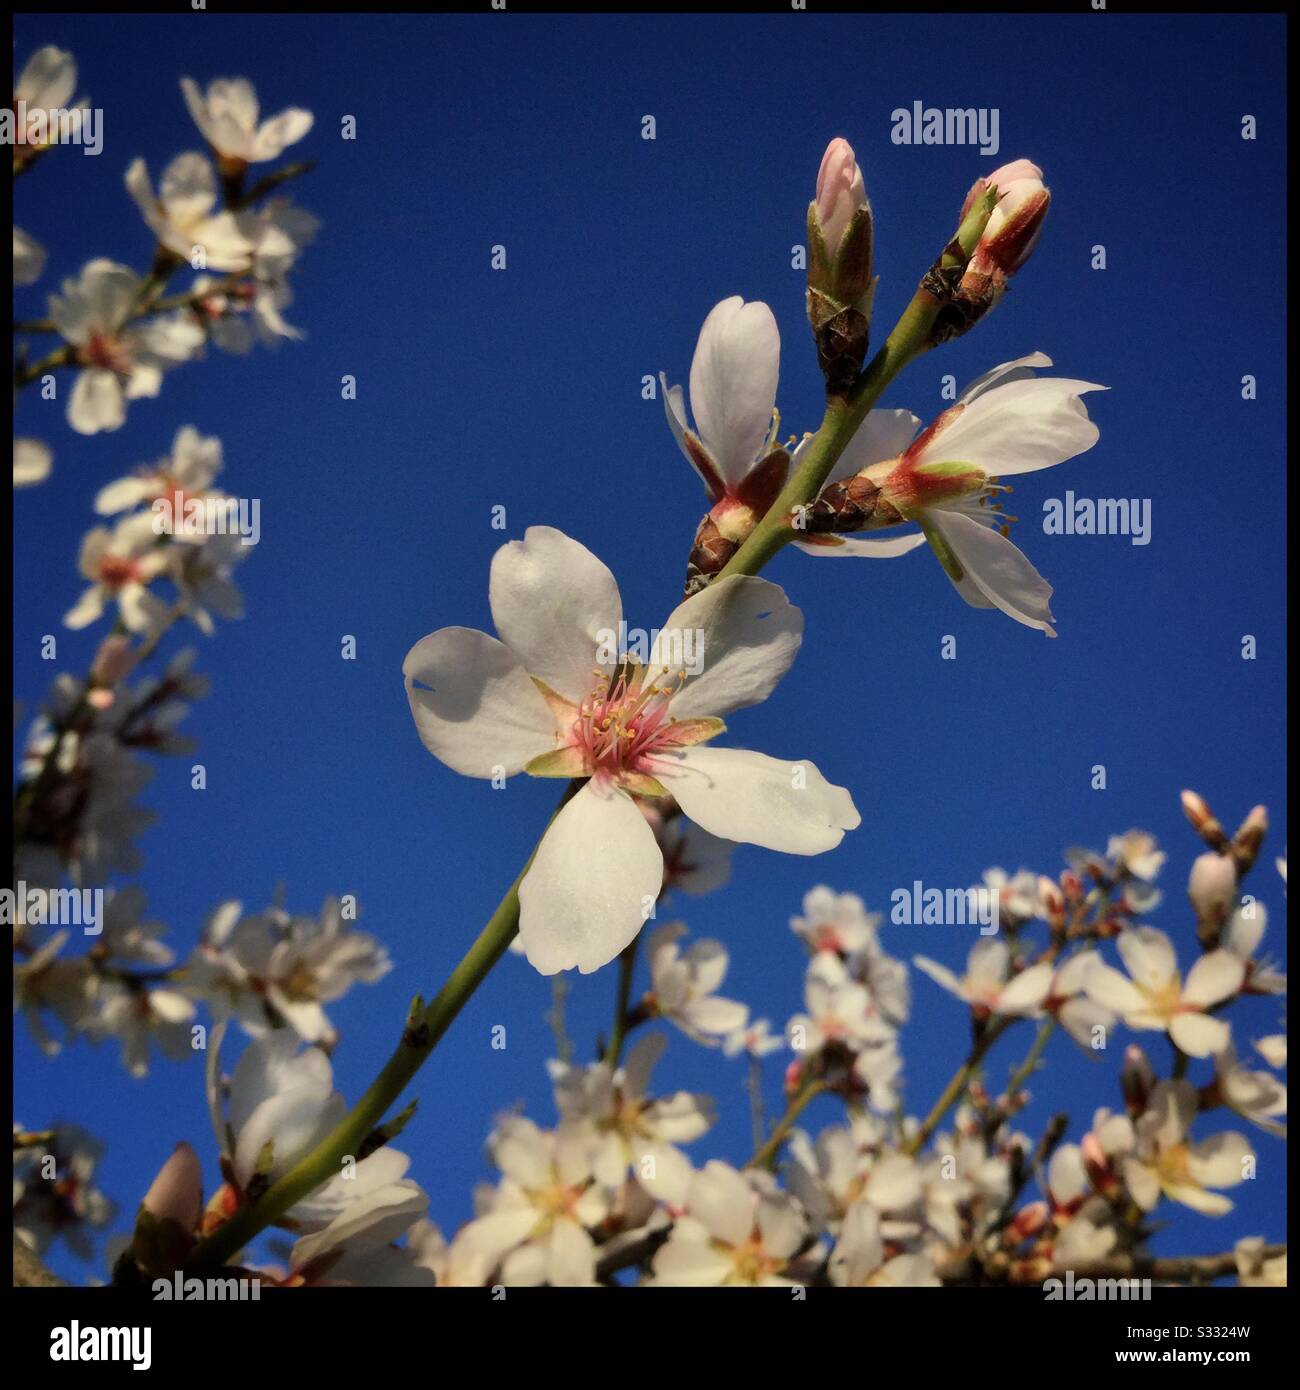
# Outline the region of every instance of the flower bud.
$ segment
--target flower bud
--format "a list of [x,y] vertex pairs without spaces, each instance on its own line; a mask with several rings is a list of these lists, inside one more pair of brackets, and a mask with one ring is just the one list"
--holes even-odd
[[816,208],[827,250],[833,259],[854,214],[860,209],[868,206],[863,179],[852,148],[846,139],[837,137],[827,146],[818,174],[816,189]]
[[1232,847],[1233,858],[1242,872],[1252,865],[1257,857],[1268,827],[1268,817],[1266,807],[1257,804],[1250,812],[1234,836]]
[[1201,855],[1194,861],[1189,877],[1188,894],[1199,918],[1204,922],[1221,923],[1226,917],[1227,911],[1236,894],[1237,886],[1237,871],[1232,856],[1209,851]]
[[1121,1073],[1121,1087],[1129,1114],[1135,1116],[1145,1112],[1150,1094],[1156,1083],[1155,1072],[1144,1050],[1135,1043],[1125,1049]]
[[1018,1244],[1038,1234],[1046,1226],[1050,1213],[1050,1208],[1046,1201],[1039,1200],[1027,1204],[1019,1209],[1007,1229],[1013,1241]]
[[[1010,277],[1026,263],[1040,237],[1051,197],[1042,180],[1042,171],[1030,161],[1023,159],[1011,162],[973,184],[962,208],[962,222],[985,196],[991,193],[998,199],[961,274],[930,331],[932,344],[962,335],[993,308],[1007,288]],[[938,266],[927,279],[932,289],[945,283],[945,274]]]
[[143,1200],[142,1206],[156,1221],[173,1220],[187,1232],[192,1232],[198,1223],[202,1207],[202,1175],[200,1163],[194,1149],[187,1143],[181,1142],[158,1173]]
[[873,222],[862,175],[850,144],[840,137],[829,144],[818,173],[815,197],[808,210],[808,280],[807,309],[829,393],[842,395],[852,385],[865,359],[869,336],[870,307],[874,286],[872,274]]

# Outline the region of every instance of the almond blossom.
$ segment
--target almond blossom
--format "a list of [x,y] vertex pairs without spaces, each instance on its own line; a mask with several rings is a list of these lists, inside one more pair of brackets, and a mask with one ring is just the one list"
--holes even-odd
[[652,980],[649,1004],[654,1015],[671,1021],[694,1041],[715,1047],[722,1037],[745,1025],[749,1011],[744,1004],[717,996],[716,992],[725,978],[729,962],[728,954],[719,941],[708,939],[697,940],[683,953],[677,943],[687,934],[682,923],[668,923],[651,932],[647,951]]
[[[751,576],[723,579],[679,605],[656,636],[646,662],[619,659],[615,638],[623,611],[614,577],[586,548],[552,528],[532,527],[523,542],[507,543],[493,558],[489,597],[500,641],[475,630],[447,627],[420,640],[402,666],[410,708],[423,743],[437,758],[464,775],[487,778],[518,773],[586,780],[553,819],[519,888],[519,929],[529,961],[544,975],[575,967],[587,974],[613,959],[639,932],[663,882],[663,854],[633,798],[671,794],[689,818],[715,836],[797,854],[823,853],[861,822],[848,791],[828,783],[810,762],[789,763],[757,753],[703,746],[724,730],[721,716],[765,699],[790,666],[800,641],[802,617],[777,586]],[[699,673],[689,673],[682,657],[691,642],[701,657]]]
[[841,1287],[940,1287],[932,1256],[925,1253],[890,1253],[882,1234],[882,1221],[875,1208],[868,1201],[853,1204],[844,1219],[839,1238],[831,1255],[828,1270],[831,1283]]
[[241,229],[237,215],[229,210],[216,210],[219,196],[216,177],[209,159],[194,152],[179,155],[167,166],[155,196],[144,159],[136,158],[126,172],[126,186],[159,245],[189,264],[224,271],[245,270],[252,261],[253,245]]
[[1209,1010],[1240,992],[1245,974],[1244,963],[1230,951],[1220,949],[1201,956],[1183,981],[1173,946],[1167,934],[1149,926],[1122,931],[1115,943],[1129,975],[1099,961],[1088,974],[1085,988],[1092,999],[1115,1012],[1131,1029],[1167,1031],[1174,1044],[1191,1057],[1205,1057],[1223,1050],[1231,1037],[1228,1022],[1210,1016]]
[[122,623],[128,631],[146,633],[159,626],[166,612],[166,604],[148,587],[167,567],[168,561],[148,514],[136,513],[121,520],[113,530],[96,526],[84,536],[78,561],[80,572],[92,584],[63,619],[66,626],[79,630],[102,617],[106,603],[115,600]]
[[[300,1039],[283,1029],[252,1041],[242,1054],[226,1087],[218,1082],[215,1072],[209,1077],[209,1106],[237,1199],[245,1200],[250,1187],[269,1185],[285,1173],[345,1117],[349,1108],[341,1095],[333,1090],[331,1063],[323,1050],[310,1046],[300,1051]],[[404,1176],[411,1160],[384,1143],[298,1201],[286,1214],[294,1229],[310,1236],[325,1233],[317,1244],[328,1247],[344,1221],[355,1239],[360,1224],[387,1222],[397,1207],[410,1225],[423,1210],[418,1187]],[[217,1027],[209,1046],[219,1049],[223,1029]]]
[[[174,514],[179,514],[189,498],[223,495],[212,490],[210,485],[222,468],[222,447],[219,438],[202,436],[193,426],[183,426],[177,432],[170,453],[155,464],[143,466],[132,475],[105,486],[96,495],[94,506],[98,515],[107,516],[162,498],[169,499]],[[182,539],[190,539],[188,533],[182,533]]]
[[803,915],[790,918],[791,928],[805,943],[812,952],[827,950],[848,956],[863,950],[876,941],[876,931],[881,920],[880,914],[868,912],[861,898],[853,893],[836,894],[826,886],[820,885],[810,890],[803,899]]
[[558,1131],[547,1133],[522,1116],[503,1118],[488,1145],[493,1161],[503,1174],[497,1188],[483,1197],[478,1215],[456,1235],[450,1257],[461,1266],[477,1265],[485,1278],[500,1266],[500,1282],[509,1285],[592,1285],[595,1276],[596,1248],[588,1230],[599,1225],[611,1209],[613,1193],[593,1177],[591,1138],[580,1129],[562,1125]]
[[13,276],[15,286],[24,286],[32,284],[39,279],[47,260],[47,253],[44,247],[35,239],[15,225],[12,230],[13,254]]
[[718,1160],[712,1160],[691,1177],[686,1199],[686,1214],[676,1220],[670,1238],[654,1258],[652,1283],[663,1285],[779,1287],[798,1282],[786,1273],[791,1261],[803,1246],[806,1230],[805,1216],[793,1198],[775,1188],[767,1175],[748,1170],[743,1173]]
[[1221,945],[1244,962],[1246,970],[1243,992],[1249,994],[1281,994],[1286,992],[1286,975],[1277,969],[1272,960],[1258,956],[1258,951],[1267,927],[1267,912],[1265,906],[1257,900],[1237,907],[1230,918],[1221,938]]
[[1131,1125],[1131,1135],[1120,1151],[1124,1182],[1137,1205],[1145,1212],[1157,1206],[1161,1194],[1206,1215],[1217,1216],[1230,1212],[1234,1203],[1210,1189],[1235,1186],[1246,1178],[1246,1164],[1253,1156],[1250,1145],[1242,1135],[1229,1131],[1201,1141],[1191,1141],[1188,1134],[1198,1109],[1196,1091],[1190,1083],[1183,1079],[1159,1082],[1152,1094],[1146,1111]]
[[117,429],[125,422],[126,400],[158,396],[164,371],[186,362],[202,343],[202,332],[182,311],[135,324],[131,322],[143,295],[143,282],[128,268],[103,258],[89,261],[76,279],[64,280],[61,296],[50,296],[49,315],[61,335],[75,348],[81,368],[68,402],[68,421],[72,428],[83,435]]
[[1037,1010],[1048,996],[1053,976],[1052,967],[1044,963],[1030,967],[1008,980],[1008,972],[1011,962],[1011,946],[999,939],[983,938],[972,946],[968,954],[965,974],[959,977],[953,971],[927,957],[913,956],[913,963],[940,986],[964,1001],[981,1016],[993,1014],[1028,1014]]
[[[997,479],[1051,467],[1090,449],[1100,435],[1078,399],[1085,393],[1106,388],[1085,381],[1035,377],[1034,369],[1052,364],[1043,353],[1034,353],[995,368],[968,386],[957,402],[914,439],[912,418],[900,411],[892,420],[874,421],[874,410],[836,464],[838,478],[861,478],[872,507],[872,527],[916,522],[963,598],[975,607],[997,607],[1017,621],[1054,637],[1048,603],[1052,589],[1005,535],[1005,522],[994,500],[1005,490]],[[803,547],[815,554],[868,553],[838,534],[812,539]]]
[[218,1020],[233,1016],[248,1034],[261,1037],[277,1027],[286,1027],[306,1042],[332,1044],[338,1038],[323,1005],[340,999],[355,983],[376,983],[392,968],[386,950],[370,935],[354,930],[334,898],[325,901],[319,917],[291,916],[278,907],[246,916],[237,900],[224,903],[210,915],[197,950],[186,966],[186,990],[209,1004]]
[[591,1136],[593,1174],[597,1181],[613,1189],[623,1182],[630,1166],[635,1174],[649,1164],[651,1171],[673,1159],[664,1156],[663,1149],[698,1139],[714,1125],[717,1111],[709,1097],[683,1091],[657,1100],[649,1095],[650,1072],[667,1044],[662,1032],[645,1036],[631,1048],[625,1065],[614,1071],[605,1060],[585,1067],[553,1062],[550,1069],[555,1088],[556,1105],[564,1124]]
[[1215,1056],[1215,1076],[1209,1095],[1220,1100],[1231,1110],[1259,1128],[1278,1137],[1286,1137],[1286,1126],[1280,1121],[1287,1113],[1287,1087],[1268,1071],[1248,1069],[1238,1057],[1234,1046],[1230,1041],[1228,1046]]
[[250,163],[265,162],[279,157],[286,147],[302,139],[312,129],[313,114],[300,108],[288,108],[274,117],[259,122],[259,105],[253,85],[243,78],[212,80],[204,93],[191,78],[184,77],[180,84],[187,107],[198,128],[227,169],[240,169]]
[[[779,492],[792,462],[798,464],[809,439],[791,456],[775,441],[778,419],[775,404],[781,342],[775,319],[767,304],[734,296],[714,305],[701,328],[690,371],[690,405],[696,425],[692,430],[683,387],[669,386],[665,374],[660,373],[665,411],[675,442],[705,484],[712,508],[697,537],[693,564],[702,564],[708,559],[697,552],[715,547],[723,560],[745,539]],[[873,410],[826,481],[829,485],[903,449],[920,423],[906,411]],[[923,537],[852,542],[856,553],[888,557],[924,543]]]

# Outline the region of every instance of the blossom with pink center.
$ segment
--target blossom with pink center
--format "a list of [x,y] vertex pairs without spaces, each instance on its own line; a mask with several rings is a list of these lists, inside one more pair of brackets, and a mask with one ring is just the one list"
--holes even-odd
[[105,527],[94,527],[83,539],[78,563],[81,574],[91,582],[74,607],[64,616],[65,626],[79,630],[102,616],[106,603],[116,600],[122,623],[131,632],[147,632],[156,626],[166,613],[166,604],[147,587],[166,568],[166,555],[159,546],[150,514],[138,513],[122,519],[112,531]]
[[49,297],[49,315],[61,335],[76,350],[81,369],[69,399],[67,420],[73,429],[85,435],[118,428],[125,422],[126,400],[158,396],[164,371],[186,362],[203,343],[203,332],[181,311],[134,325],[131,320],[141,301],[144,286],[132,270],[103,258],[86,263],[77,279],[64,280],[61,295]]
[[1000,478],[1051,467],[1090,449],[1100,435],[1079,399],[1083,393],[1107,388],[1079,380],[1035,377],[1034,369],[1052,364],[1043,353],[1035,353],[997,367],[972,382],[957,402],[914,439],[915,419],[906,412],[872,412],[838,462],[830,481],[860,475],[878,486],[889,526],[916,521],[923,535],[890,542],[894,551],[883,551],[870,541],[836,536],[822,537],[801,547],[816,555],[888,555],[928,542],[963,598],[974,607],[998,608],[1018,622],[1054,636],[1049,602],[1051,587],[1006,536],[1006,519],[996,507]]
[[[222,447],[219,438],[201,436],[193,426],[183,426],[178,431],[168,456],[102,488],[95,498],[95,509],[98,514],[108,516],[138,505],[166,498],[172,518],[183,517],[188,501],[207,497],[222,498],[224,494],[210,486],[222,466]],[[202,544],[207,536],[201,532],[190,532],[181,527],[177,538],[188,543]]]
[[[723,538],[736,544],[744,540],[778,494],[792,463],[797,466],[812,438],[810,434],[790,457],[776,442],[778,416],[775,405],[781,343],[774,315],[765,303],[734,296],[715,305],[702,326],[691,366],[689,402],[696,426],[691,429],[683,387],[669,386],[665,373],[659,373],[667,419],[679,448],[703,481],[713,506],[709,515]],[[869,465],[902,452],[921,423],[906,410],[874,410],[859,430],[828,478],[826,487],[853,475]],[[850,553],[886,558],[924,544],[924,536],[845,541],[848,551],[803,546],[817,554]]]
[[939,985],[970,1005],[972,1009],[984,1016],[995,1013],[1021,1015],[1033,1014],[1042,1006],[1052,985],[1053,971],[1050,965],[1034,965],[1007,980],[1012,951],[1004,940],[985,938],[974,944],[968,954],[966,973],[960,977],[946,967],[924,956],[913,956],[913,963]]
[[618,651],[623,609],[614,576],[584,547],[552,528],[536,527],[498,551],[492,564],[489,600],[501,641],[469,628],[444,628],[425,637],[409,652],[403,668],[408,699],[420,737],[430,752],[462,775],[495,779],[524,771],[535,776],[587,779],[554,817],[520,886],[520,933],[528,960],[545,975],[574,967],[587,974],[614,958],[638,933],[663,886],[663,856],[652,829],[632,798],[671,794],[689,818],[714,836],[791,853],[816,854],[832,848],[861,821],[848,792],[827,782],[813,764],[703,746],[725,728],[720,716],[766,699],[791,664],[801,639],[802,617],[776,585],[751,576],[718,581],[679,605],[654,637],[644,663]]

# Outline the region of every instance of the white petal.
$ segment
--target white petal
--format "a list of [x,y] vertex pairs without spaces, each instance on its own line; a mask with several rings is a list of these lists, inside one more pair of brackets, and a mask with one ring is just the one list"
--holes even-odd
[[712,1159],[692,1179],[688,1202],[691,1215],[705,1225],[712,1236],[732,1246],[742,1245],[749,1237],[753,1228],[755,1212],[754,1193],[743,1176],[724,1162]]
[[1184,1004],[1207,1008],[1231,997],[1240,990],[1245,974],[1244,961],[1230,950],[1219,949],[1202,956],[1191,969],[1184,983],[1181,997]]
[[737,295],[716,305],[705,320],[697,343],[690,374],[690,402],[698,430],[718,464],[723,479],[733,487],[744,478],[763,445],[770,429],[778,379],[780,343],[776,322],[766,303],[746,303]]
[[[528,528],[523,541],[509,542],[498,550],[492,561],[489,594],[493,619],[501,639],[519,656],[526,672],[577,705],[591,691],[596,666],[608,673],[614,669],[622,610],[617,583],[608,568],[585,547],[554,528],[537,526]],[[598,653],[610,659],[598,661]]]
[[1049,962],[1041,962],[1028,968],[1012,979],[1000,993],[996,1007],[998,1012],[1008,1014],[1024,1014],[1037,1010],[1047,996],[1053,978],[1054,968]]
[[444,628],[421,639],[407,655],[402,667],[409,704],[422,742],[434,756],[464,775],[489,778],[498,767],[506,776],[521,770],[528,761],[556,747],[556,723],[547,704],[510,649],[482,632],[464,628]]
[[547,975],[575,967],[588,974],[612,960],[639,932],[660,890],[663,868],[662,856],[650,827],[634,802],[624,792],[589,781],[558,815],[545,834],[533,862],[520,887],[520,934],[528,961],[540,972]]
[[1023,357],[1001,364],[971,381],[960,394],[959,400],[967,404],[994,386],[1006,384],[1011,381],[1032,378],[1037,368],[1050,367],[1053,361],[1045,354],[1037,351]]
[[[855,475],[870,466],[898,456],[905,451],[920,427],[921,421],[909,411],[900,409],[876,409],[871,411],[852,437],[827,477],[826,486]],[[799,454],[810,441],[806,441],[796,452],[793,462],[797,463]]]
[[981,595],[1016,621],[1055,637],[1049,603],[1052,589],[1018,548],[993,528],[959,512],[937,509],[930,514],[930,518]]
[[1199,1186],[1221,1188],[1234,1186],[1245,1180],[1247,1161],[1254,1156],[1252,1147],[1245,1137],[1235,1132],[1225,1132],[1189,1146],[1189,1171],[1192,1178]]
[[648,662],[652,669],[668,667],[672,677],[692,655],[698,671],[687,670],[686,684],[670,702],[673,718],[718,717],[765,700],[788,670],[802,641],[803,616],[778,585],[753,576],[733,576],[718,580],[679,605],[668,618],[655,641]]
[[117,376],[112,371],[96,368],[82,370],[78,375],[68,405],[68,422],[76,432],[87,435],[119,428],[125,421],[126,413],[122,388]]
[[963,462],[977,466],[992,476],[1004,477],[1050,467],[1090,449],[1100,435],[1079,398],[1084,393],[1105,388],[1093,383],[1068,379],[1032,377],[1001,384],[982,392],[922,450],[916,463]]
[[909,552],[925,544],[927,540],[923,532],[876,538],[851,536],[835,537],[836,544],[832,545],[796,542],[797,547],[810,555],[826,557],[892,558]]
[[1177,971],[1177,959],[1169,937],[1157,929],[1149,927],[1140,927],[1121,933],[1116,942],[1117,949],[1131,977],[1143,989],[1154,993],[1163,990]]
[[1128,1015],[1140,1012],[1145,1006],[1145,998],[1129,978],[1111,966],[1098,962],[1088,974],[1086,987],[1089,997],[1099,1004],[1112,1010],[1121,1015]]
[[931,959],[923,956],[913,956],[913,964],[942,988],[959,998],[965,998],[965,987],[962,980],[950,969]]
[[818,854],[837,846],[846,830],[857,828],[861,819],[847,790],[829,783],[811,762],[791,763],[746,750],[697,746],[656,759],[656,775],[670,790],[688,817],[714,835],[787,853]]
[[1203,1058],[1223,1050],[1230,1041],[1231,1031],[1228,1022],[1202,1013],[1178,1013],[1170,1020],[1168,1029],[1171,1040],[1184,1052],[1192,1057]]

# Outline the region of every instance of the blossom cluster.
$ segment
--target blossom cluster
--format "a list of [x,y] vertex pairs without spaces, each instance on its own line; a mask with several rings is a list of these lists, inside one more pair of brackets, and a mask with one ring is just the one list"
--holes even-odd
[[[155,189],[144,159],[134,159],[124,173],[125,188],[153,242],[152,260],[144,273],[104,257],[92,258],[48,296],[47,319],[18,326],[31,334],[57,337],[59,345],[32,362],[20,343],[15,383],[21,388],[47,379],[56,369],[73,368],[77,375],[67,398],[67,422],[84,436],[121,428],[129,401],[158,397],[166,374],[202,356],[209,343],[225,352],[245,354],[259,341],[269,345],[303,336],[283,315],[293,299],[288,276],[318,230],[318,219],[276,191],[311,166],[286,164],[249,183],[252,167],[274,161],[311,131],[313,114],[295,107],[263,119],[254,89],[245,79],[217,79],[204,90],[185,77],[180,91],[206,149],[178,154],[164,169]],[[77,64],[70,53],[48,45],[33,55],[15,81],[15,100],[34,110],[64,107],[77,85]],[[14,440],[14,486],[30,486],[50,473],[53,452],[44,441],[24,436]],[[49,256],[36,239],[15,225],[13,233],[14,282],[21,287],[39,282]],[[15,173],[24,171],[51,148],[48,142],[38,150],[29,143],[15,144]],[[192,272],[189,284],[176,289],[176,276]]]

